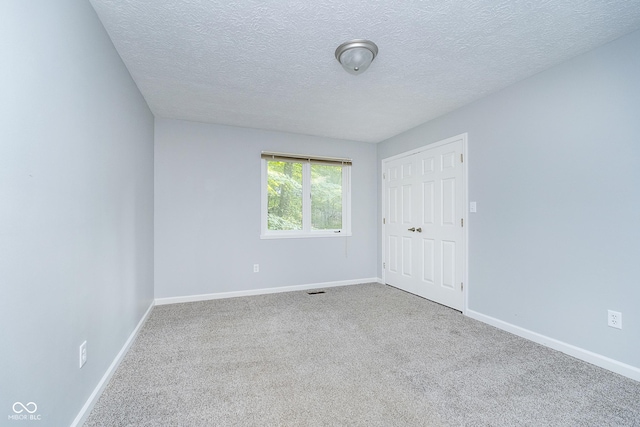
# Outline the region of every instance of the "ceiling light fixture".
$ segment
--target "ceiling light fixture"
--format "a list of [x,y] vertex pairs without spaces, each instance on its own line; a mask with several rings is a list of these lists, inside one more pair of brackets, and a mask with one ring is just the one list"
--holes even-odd
[[344,69],[351,74],[358,75],[366,71],[378,53],[378,48],[376,44],[368,40],[360,39],[356,39],[342,44],[336,49],[335,54],[336,59],[340,62]]

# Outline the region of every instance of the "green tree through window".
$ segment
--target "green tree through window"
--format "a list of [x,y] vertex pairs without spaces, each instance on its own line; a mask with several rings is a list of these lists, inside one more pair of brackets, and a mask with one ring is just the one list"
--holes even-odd
[[268,230],[302,230],[303,224],[302,187],[302,163],[279,161],[268,161]]
[[313,230],[336,229],[342,229],[342,166],[311,164],[311,226]]

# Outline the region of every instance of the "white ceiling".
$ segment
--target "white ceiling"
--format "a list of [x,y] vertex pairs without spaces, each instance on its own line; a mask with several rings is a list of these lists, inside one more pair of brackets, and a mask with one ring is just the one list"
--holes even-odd
[[[90,0],[155,116],[323,136],[358,141],[379,142],[593,48],[640,28],[640,0],[435,0],[429,1],[363,0]],[[368,71],[357,77],[344,71],[333,55],[337,45],[354,38],[367,38],[379,45],[379,54]]]

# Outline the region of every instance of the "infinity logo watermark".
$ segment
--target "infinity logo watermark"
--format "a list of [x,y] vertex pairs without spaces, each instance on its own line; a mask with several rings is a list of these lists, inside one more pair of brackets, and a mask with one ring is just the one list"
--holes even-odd
[[[37,406],[36,403],[32,402],[28,402],[25,406],[23,403],[19,402],[15,402],[13,405],[12,410],[13,408],[14,413],[18,414],[24,412],[22,411],[26,411],[30,414],[34,414],[37,410]],[[16,407],[20,408],[21,409],[16,409]],[[34,409],[29,409],[32,408]]]
[[8,420],[19,421],[23,421],[27,420],[32,421],[37,421],[41,420],[41,414],[34,414],[38,409],[36,402],[28,402],[26,405],[21,402],[15,402],[12,406],[13,414],[8,415]]

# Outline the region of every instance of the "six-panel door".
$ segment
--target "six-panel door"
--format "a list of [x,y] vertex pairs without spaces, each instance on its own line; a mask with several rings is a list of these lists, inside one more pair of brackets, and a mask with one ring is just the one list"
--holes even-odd
[[463,206],[462,139],[385,163],[385,265],[385,280],[389,284],[461,311],[463,303],[462,285],[463,269],[463,235],[462,212]]

